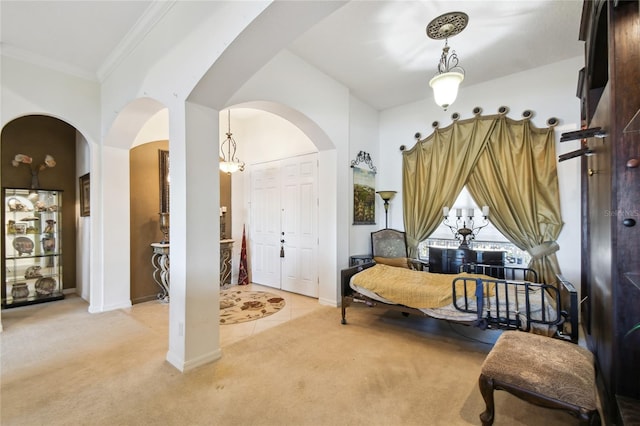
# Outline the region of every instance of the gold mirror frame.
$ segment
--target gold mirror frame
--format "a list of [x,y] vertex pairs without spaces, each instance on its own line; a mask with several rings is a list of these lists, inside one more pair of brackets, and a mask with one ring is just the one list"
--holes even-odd
[[160,213],[166,213],[170,211],[170,190],[169,167],[169,150],[158,150],[159,156],[159,179],[160,201]]

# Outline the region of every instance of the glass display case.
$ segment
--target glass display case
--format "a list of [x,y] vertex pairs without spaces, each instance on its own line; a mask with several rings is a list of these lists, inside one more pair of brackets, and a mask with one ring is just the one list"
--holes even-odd
[[64,298],[63,291],[61,222],[62,190],[43,190],[3,188],[2,231],[2,251],[1,255],[2,267],[2,307],[6,308],[50,301]]

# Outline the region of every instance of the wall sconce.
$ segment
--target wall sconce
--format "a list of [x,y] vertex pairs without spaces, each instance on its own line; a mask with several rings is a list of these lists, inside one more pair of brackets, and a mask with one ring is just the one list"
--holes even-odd
[[385,229],[389,228],[388,227],[388,217],[389,201],[394,197],[397,192],[395,191],[377,191],[376,193],[380,195],[380,196],[384,202],[385,214]]
[[455,209],[455,222],[451,223],[449,215],[450,211],[449,207],[444,206],[443,209],[443,224],[450,228],[455,238],[461,240],[459,249],[469,249],[469,242],[473,241],[481,229],[488,225],[489,207],[484,205],[482,208],[482,215],[483,223],[477,226],[474,224],[475,216],[475,212],[473,208],[464,209],[460,208]]
[[465,72],[463,68],[458,65],[459,61],[456,53],[453,50],[449,56],[448,38],[458,34],[465,28],[468,22],[468,15],[462,12],[452,12],[442,15],[432,20],[428,25],[426,31],[429,38],[440,40],[445,39],[445,45],[443,49],[437,69],[437,74],[430,80],[429,85],[433,89],[435,102],[445,110],[455,101],[460,83],[464,80]]

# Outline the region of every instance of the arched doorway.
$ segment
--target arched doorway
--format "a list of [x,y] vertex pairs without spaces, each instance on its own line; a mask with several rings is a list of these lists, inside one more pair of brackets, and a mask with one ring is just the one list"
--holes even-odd
[[[1,151],[0,183],[3,188],[24,189],[34,190],[29,193],[30,205],[21,206],[28,213],[24,220],[29,220],[25,234],[19,237],[33,241],[33,250],[28,253],[29,260],[25,259],[14,267],[4,262],[12,256],[11,250],[3,250],[2,267],[3,274],[18,267],[20,281],[25,283],[28,290],[28,296],[12,301],[13,306],[50,300],[43,293],[36,291],[36,283],[44,277],[55,283],[56,288],[67,294],[75,293],[88,298],[88,283],[89,269],[88,258],[81,254],[87,246],[88,223],[89,217],[81,215],[79,177],[86,175],[89,169],[89,145],[77,129],[63,120],[46,115],[27,115],[10,121],[3,127],[0,139]],[[48,201],[39,199],[46,194],[55,194],[57,201],[52,205],[47,205]],[[23,154],[31,159],[31,163],[15,162],[15,157]],[[44,212],[55,212],[55,219],[48,217],[48,227],[41,223],[45,219]],[[9,228],[3,223],[3,241],[19,238],[14,235],[4,237]],[[5,286],[2,290],[3,304],[9,294]],[[2,282],[9,285],[11,280],[3,276]],[[51,248],[45,251],[40,245],[45,243]],[[6,207],[5,199],[2,207]],[[33,265],[28,267],[30,261]]]

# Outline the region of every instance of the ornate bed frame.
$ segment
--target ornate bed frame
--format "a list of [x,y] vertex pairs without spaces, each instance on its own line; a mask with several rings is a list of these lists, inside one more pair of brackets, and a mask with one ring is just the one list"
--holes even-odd
[[[463,271],[511,278],[510,279],[480,280],[461,278],[452,275],[452,287],[454,294],[454,301],[456,300],[454,280],[462,279],[468,281],[470,285],[484,285],[489,284],[499,286],[517,286],[526,292],[527,302],[529,288],[544,289],[543,293],[547,295],[555,305],[558,314],[556,320],[544,322],[558,327],[554,337],[578,343],[578,309],[577,292],[574,286],[560,275],[556,275],[559,281],[555,284],[537,284],[525,281],[511,281],[519,274],[525,274],[535,272],[524,268],[497,267],[493,265],[463,265]],[[483,311],[483,297],[478,297],[473,305],[467,300],[453,303],[456,309],[463,312],[476,314],[476,319],[472,321],[463,321],[447,320],[459,323],[492,329],[507,329],[528,331],[530,324],[543,322],[532,318],[528,308],[525,313],[527,321],[521,321],[516,317],[507,313],[503,315],[486,315]],[[341,271],[341,294],[342,324],[346,324],[346,308],[353,303],[361,303],[371,307],[380,307],[385,309],[398,311],[406,315],[413,313],[423,316],[430,316],[421,310],[402,305],[385,303],[371,298],[356,291],[350,285],[351,277],[356,274],[375,265],[374,262],[348,268]],[[498,305],[499,301],[495,300],[494,305]]]

